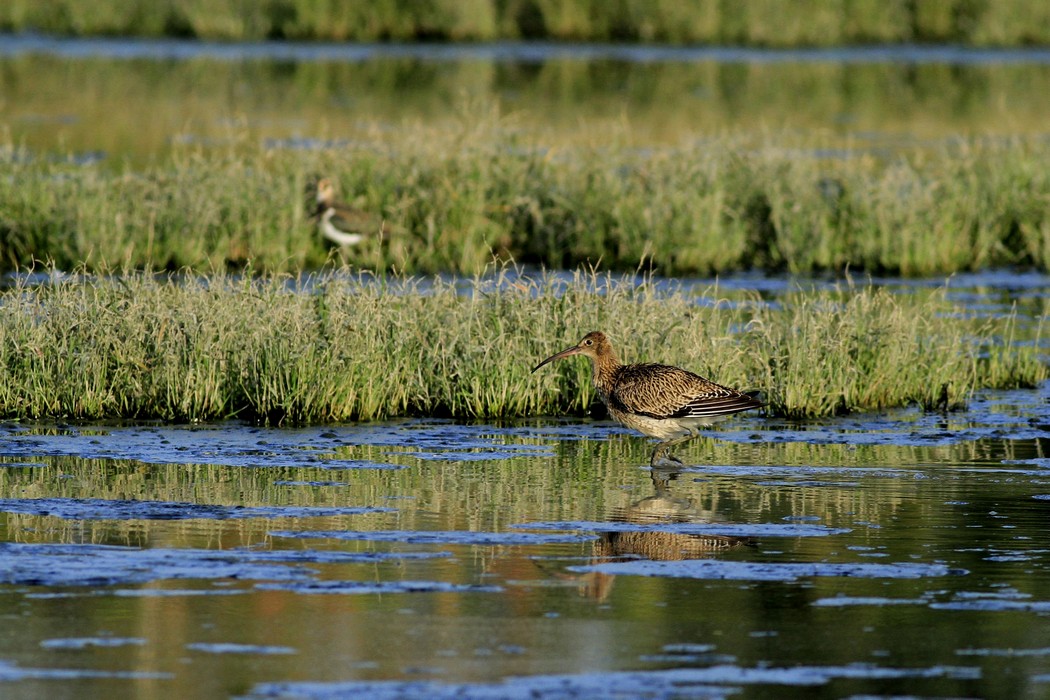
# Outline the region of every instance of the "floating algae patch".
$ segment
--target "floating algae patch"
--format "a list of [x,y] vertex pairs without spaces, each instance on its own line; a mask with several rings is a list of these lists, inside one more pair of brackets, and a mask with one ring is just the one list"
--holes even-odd
[[108,637],[87,637],[85,638],[61,638],[41,640],[40,645],[44,649],[67,650],[81,650],[91,648],[112,648],[126,646],[144,646],[147,640],[140,638]]
[[1013,553],[1011,554],[994,554],[984,557],[985,561],[1002,562],[1022,562],[1034,560],[1034,557],[1021,553]]
[[112,426],[67,426],[57,431],[53,425],[5,425],[3,454],[10,456],[74,456],[87,459],[125,459],[154,464],[208,464],[233,467],[305,467],[330,470],[403,470],[406,465],[361,459],[349,459],[338,455],[349,445],[365,444],[356,439],[357,431],[348,426],[271,429],[231,422],[191,426],[148,425]]
[[[92,459],[125,459],[157,464],[206,464],[235,467],[305,467],[329,470],[403,470],[409,465],[340,456],[350,447],[370,446],[390,448],[389,454],[423,460],[475,461],[524,457],[552,457],[551,445],[520,443],[528,435],[519,428],[457,424],[451,421],[429,419],[395,421],[383,424],[310,426],[295,428],[268,428],[232,422],[190,426],[144,425],[114,426],[97,425],[67,426],[58,431],[53,425],[5,424],[3,454],[13,457],[70,456]],[[577,426],[538,431],[541,436],[569,439],[606,437],[623,430],[610,426]]]
[[263,655],[281,655],[298,653],[296,649],[290,647],[273,645],[253,645],[230,643],[192,643],[184,645],[187,649],[215,654],[240,654]]
[[505,545],[538,545],[576,543],[598,539],[593,535],[567,534],[547,534],[512,532],[440,531],[270,531],[269,536],[281,538],[319,538],[354,541],[397,542],[413,544],[448,544],[482,546]]
[[730,663],[734,663],[737,659],[732,655],[709,653],[703,654],[645,654],[639,656],[639,661],[648,663],[667,664],[678,664],[705,665]]
[[1046,613],[1050,612],[1050,601],[1027,601],[984,599],[975,600],[959,600],[935,603],[931,603],[929,607],[936,610],[966,611],[981,612],[1029,612]]
[[[400,431],[376,430],[371,426],[358,426],[353,435],[356,444],[390,447],[396,454],[425,461],[449,461],[466,462],[523,458],[544,458],[554,456],[554,451],[546,440],[560,433],[573,439],[592,437],[593,433],[579,426],[561,431],[553,428],[551,432],[541,431],[535,436],[519,427],[501,427],[484,424],[463,425],[448,421],[428,420],[407,421]],[[544,444],[533,444],[520,441],[528,437],[545,437]]]
[[737,693],[740,689],[678,678],[673,679],[655,678],[655,674],[672,673],[664,672],[585,674],[574,676],[543,676],[507,679],[497,683],[444,683],[433,681],[354,681],[329,683],[319,682],[286,682],[258,684],[240,700],[258,700],[264,698],[296,698],[302,700],[335,700],[344,698],[359,697],[375,700],[461,700],[466,697],[475,700],[565,700],[569,698],[604,697],[635,697],[653,700],[664,698],[698,698],[721,699]]
[[109,589],[84,592],[27,593],[23,597],[36,600],[43,600],[73,598],[88,598],[104,596],[118,598],[166,598],[228,596],[239,596],[249,592],[243,589],[214,588],[200,589],[144,588],[140,589]]
[[127,679],[132,680],[155,679],[170,679],[175,677],[172,673],[137,671],[113,671],[86,669],[30,668],[22,668],[8,661],[0,660],[0,682],[10,682],[30,680],[57,680],[92,679]]
[[[965,409],[946,416],[933,411],[925,412],[913,407],[877,412],[855,413],[837,418],[822,418],[801,422],[768,417],[763,424],[762,440],[773,443],[841,444],[855,446],[878,446],[882,445],[931,447],[965,443],[991,438],[1025,440],[1045,437],[1045,432],[1038,426],[1050,423],[1050,382],[1044,381],[1034,390],[979,391],[969,400]],[[719,440],[746,442],[751,439],[754,431],[719,430]]]
[[925,605],[930,602],[925,599],[899,599],[871,596],[838,596],[829,598],[824,598],[813,601],[811,605],[817,607],[837,607],[870,606],[878,607],[900,605]]
[[64,519],[83,520],[174,520],[205,519],[220,520],[253,518],[324,517],[396,512],[392,507],[320,507],[264,506],[255,507],[208,505],[178,502],[92,499],[44,498],[40,499],[0,499],[0,512],[56,517]]
[[0,543],[0,583],[39,586],[103,586],[137,584],[176,579],[211,579],[307,581],[313,579],[314,572],[301,565],[328,563],[371,563],[389,560],[445,558],[449,553],[363,553],[302,550],[288,552],[258,551],[247,549],[220,550],[184,549],[142,549],[129,547],[98,545]]
[[851,532],[849,528],[833,528],[820,525],[796,524],[784,524],[684,523],[638,524],[622,522],[580,521],[554,521],[552,522],[532,522],[510,525],[515,528],[542,530],[564,530],[606,532],[664,532],[685,535],[715,535],[739,537],[816,537],[843,534]]
[[303,568],[271,563],[257,563],[252,560],[251,552],[186,549],[142,549],[130,547],[100,545],[0,543],[0,583],[42,586],[100,586],[138,584],[171,579],[223,579],[272,580],[309,578],[311,572]]
[[302,594],[343,594],[347,595],[360,594],[409,593],[432,593],[501,592],[504,588],[493,585],[457,584],[438,581],[411,581],[367,582],[335,580],[314,581],[289,581],[277,583],[260,583],[255,585],[255,589],[287,591]]
[[760,581],[795,581],[801,578],[818,577],[837,577],[891,579],[909,579],[967,573],[960,570],[954,570],[945,565],[910,563],[876,564],[868,563],[768,563],[702,560],[658,561],[639,560],[567,567],[571,571],[584,573],[591,572],[613,575],[706,579],[722,579]]
[[858,664],[838,666],[801,666],[786,668],[762,668],[723,664],[704,668],[682,668],[650,671],[583,673],[579,674],[513,677],[494,683],[446,683],[431,681],[286,682],[257,684],[245,697],[251,699],[292,697],[313,700],[331,700],[349,697],[367,697],[373,700],[449,700],[467,697],[477,700],[561,700],[575,697],[722,698],[739,693],[741,685],[822,686],[837,680],[949,679],[956,680],[978,680],[981,676],[980,668],[973,667],[935,666],[924,668],[900,668]]
[[799,480],[788,480],[783,480],[756,482],[756,486],[775,487],[816,488],[824,487],[843,488],[851,488],[860,486],[860,482],[854,481],[844,481],[838,482],[834,481],[812,480],[801,479]]
[[[683,473],[697,473],[739,477],[760,476],[775,476],[789,478],[797,476],[826,475],[834,475],[851,478],[863,477],[882,478],[922,478],[921,472],[899,469],[823,466],[775,465],[770,466],[758,465],[691,465],[677,470]],[[846,485],[855,485],[855,482],[845,482]],[[833,484],[840,487],[845,484]]]
[[409,451],[402,454],[426,461],[483,461],[521,457],[550,457],[554,454],[550,448],[535,446],[513,446],[506,446],[477,449],[473,451],[465,451],[461,449],[442,451]]
[[1003,587],[998,590],[990,591],[956,591],[953,597],[957,600],[980,600],[984,599],[1005,600],[1026,600],[1032,598],[1031,594],[1024,593],[1012,587]]
[[[1032,465],[1044,469],[1050,469],[1050,457],[1037,457],[1037,458],[1014,460],[1003,460],[1003,464]],[[1050,499],[1050,495],[1041,495],[1040,498]]]
[[956,655],[965,656],[998,657],[1039,657],[1050,656],[1050,647],[1037,648],[1017,649],[978,648],[958,649],[955,651]]
[[349,443],[421,451],[454,451],[516,449],[528,451],[538,449],[537,445],[512,442],[524,438],[599,439],[625,431],[614,424],[560,423],[538,427],[499,426],[486,423],[460,423],[449,419],[419,418],[393,421],[380,424],[368,423],[327,427],[323,436]]
[[420,551],[412,552],[349,552],[322,550],[242,550],[236,549],[226,551],[241,552],[247,552],[252,561],[298,562],[309,563],[375,563],[393,560],[399,561],[426,560],[453,557],[452,553],[444,551],[424,552]]

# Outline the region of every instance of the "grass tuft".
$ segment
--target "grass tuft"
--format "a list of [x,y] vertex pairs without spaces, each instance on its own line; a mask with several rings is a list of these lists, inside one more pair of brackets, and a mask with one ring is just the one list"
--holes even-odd
[[440,278],[377,278],[343,269],[305,277],[163,276],[130,272],[96,277],[82,272],[34,286],[26,276],[0,295],[0,416],[15,418],[156,418],[174,421],[201,421],[236,417],[275,424],[379,419],[415,415],[485,418],[588,412],[595,399],[586,362],[566,362],[532,375],[534,363],[596,328],[608,331],[626,361],[661,361],[686,367],[727,385],[765,391],[773,415],[820,416],[917,404],[929,409],[959,408],[977,388],[1032,386],[1049,376],[1039,352],[1042,321],[1029,328],[1017,314],[978,320],[959,316],[943,294],[897,296],[872,287],[825,292],[798,292],[773,305],[748,294],[725,300],[715,288],[704,293],[716,304],[700,305],[692,294],[595,273],[527,278],[506,267],[463,284]]
[[347,250],[343,259],[365,267],[414,273],[478,273],[495,257],[558,269],[600,263],[606,269],[631,270],[647,265],[663,274],[712,274],[757,268],[804,273],[850,270],[923,277],[998,266],[1050,267],[1050,176],[1043,164],[1050,161],[1050,144],[1041,139],[967,140],[876,156],[851,151],[838,158],[819,157],[819,141],[809,150],[785,150],[767,139],[723,138],[696,145],[642,151],[617,145],[540,148],[497,117],[473,117],[456,133],[441,133],[420,125],[399,131],[394,142],[312,152],[280,151],[239,142],[224,153],[185,152],[167,163],[136,172],[18,157],[15,147],[0,152],[10,176],[0,179],[0,264],[10,269],[46,260],[65,270],[83,264],[90,270],[124,266],[204,272],[249,265],[256,271],[281,272],[320,268],[330,256],[309,217],[303,189],[320,172],[336,179],[343,199],[383,217],[397,233]]

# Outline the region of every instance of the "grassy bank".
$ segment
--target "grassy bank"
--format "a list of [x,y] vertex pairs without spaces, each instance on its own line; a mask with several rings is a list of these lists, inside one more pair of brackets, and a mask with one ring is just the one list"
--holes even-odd
[[489,41],[503,39],[533,39],[728,44],[785,47],[897,42],[945,42],[983,46],[1018,46],[1050,43],[1050,7],[1040,0],[754,0],[479,0],[372,0],[368,2],[317,0],[96,0],[89,4],[74,0],[8,0],[0,5],[0,31],[38,31],[71,35],[179,36],[232,41],[270,39],[382,41],[397,40]]
[[521,281],[501,274],[463,294],[443,281],[385,281],[343,273],[296,281],[278,276],[254,279],[217,276],[173,281],[136,273],[109,278],[75,276],[53,285],[15,287],[0,296],[0,416],[92,418],[121,417],[202,420],[239,417],[275,423],[356,420],[411,415],[470,417],[524,416],[586,411],[595,400],[586,362],[568,362],[531,375],[534,362],[574,342],[587,330],[603,328],[615,339],[625,360],[659,360],[683,365],[729,385],[765,391],[773,414],[816,416],[918,403],[928,408],[959,406],[979,387],[1031,386],[1049,375],[1032,344],[1015,345],[1016,317],[974,321],[956,316],[942,294],[895,296],[874,289],[802,294],[772,306],[746,295],[735,302],[703,307],[685,293],[658,293],[653,286],[617,284],[603,276],[578,275],[570,284],[547,278]]
[[383,216],[400,233],[350,249],[346,259],[363,267],[419,272],[454,271],[475,273],[496,257],[562,269],[592,262],[617,271],[652,265],[662,274],[707,274],[756,268],[804,273],[850,269],[904,275],[935,275],[1011,264],[1050,270],[1050,170],[1050,143],[1038,138],[950,140],[896,151],[828,150],[819,138],[795,139],[793,149],[771,137],[725,137],[669,148],[639,149],[617,143],[616,132],[603,132],[605,142],[547,146],[513,127],[513,121],[480,113],[435,125],[413,124],[392,132],[374,131],[367,140],[316,151],[268,148],[233,137],[227,149],[183,149],[168,162],[126,172],[36,157],[12,146],[0,152],[6,175],[0,179],[0,265],[8,269],[47,259],[66,270],[84,262],[90,269],[120,266],[207,270],[252,264],[255,271],[291,271],[323,265],[328,253],[308,217],[308,183],[320,172],[336,179],[344,199]]

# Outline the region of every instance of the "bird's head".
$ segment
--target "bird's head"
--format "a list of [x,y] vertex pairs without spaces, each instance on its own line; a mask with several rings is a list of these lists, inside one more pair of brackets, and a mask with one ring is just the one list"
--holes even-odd
[[331,180],[327,178],[322,178],[317,181],[316,188],[316,201],[320,204],[329,205],[334,199],[335,193],[335,189]]
[[599,331],[592,331],[586,335],[575,345],[553,355],[540,362],[532,371],[534,372],[546,364],[559,359],[575,355],[585,355],[595,360],[600,360],[612,355],[612,346],[605,334]]

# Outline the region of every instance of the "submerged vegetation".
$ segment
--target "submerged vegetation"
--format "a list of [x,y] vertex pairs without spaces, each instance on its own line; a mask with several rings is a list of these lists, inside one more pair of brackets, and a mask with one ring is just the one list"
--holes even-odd
[[790,149],[767,137],[725,137],[673,147],[643,149],[607,143],[547,147],[515,130],[504,118],[472,114],[461,122],[413,126],[345,147],[305,151],[234,142],[227,150],[177,152],[171,161],[134,171],[35,158],[12,145],[0,153],[7,175],[0,179],[0,260],[7,270],[49,260],[60,268],[121,266],[206,271],[251,264],[256,271],[294,271],[322,266],[328,254],[309,217],[309,183],[320,173],[338,181],[341,198],[383,217],[400,234],[354,247],[345,253],[350,262],[373,269],[474,274],[494,257],[561,269],[587,263],[619,271],[648,266],[662,274],[706,274],[752,269],[806,273],[849,269],[916,276],[1012,265],[1050,269],[1050,143],[1038,138],[962,139],[893,151],[844,150],[827,153],[818,137]]
[[1043,325],[1024,329],[1025,343],[1019,343],[1017,315],[977,319],[958,316],[942,292],[896,296],[876,288],[794,293],[775,305],[743,293],[730,300],[711,288],[703,305],[683,290],[662,291],[650,281],[636,284],[599,275],[523,277],[504,269],[463,289],[439,279],[387,279],[353,275],[346,270],[306,278],[225,276],[168,278],[130,272],[114,277],[70,276],[33,286],[24,278],[0,297],[0,416],[93,419],[112,417],[205,420],[237,417],[272,423],[363,420],[412,415],[439,415],[468,418],[587,412],[595,401],[587,363],[565,363],[550,372],[530,374],[534,363],[598,327],[610,333],[626,361],[655,360],[681,365],[729,385],[764,391],[772,414],[805,417],[917,404],[930,409],[960,407],[976,388],[1031,386],[1049,376],[1038,347]]
[[1050,7],[1040,0],[762,0],[446,0],[368,0],[96,0],[6,0],[0,6],[0,31],[35,31],[83,36],[100,35],[174,36],[232,41],[274,39],[379,41],[541,39],[584,41],[631,41],[677,43],[709,43],[784,47],[831,46],[860,43],[943,42],[981,46],[1012,46],[1050,43]]

